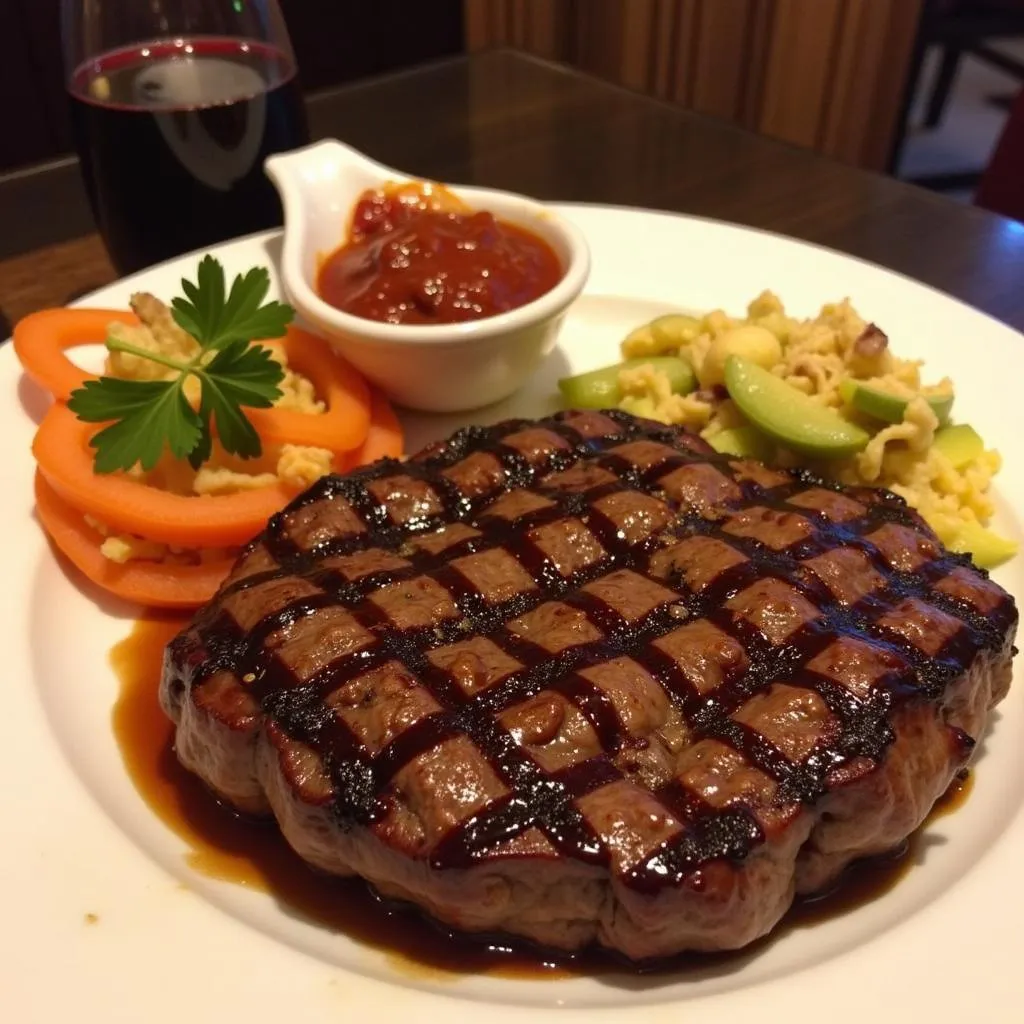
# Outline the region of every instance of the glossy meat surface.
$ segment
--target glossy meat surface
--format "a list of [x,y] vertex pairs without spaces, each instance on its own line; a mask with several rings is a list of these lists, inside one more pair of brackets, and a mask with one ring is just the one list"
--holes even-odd
[[546,420],[469,429],[402,462],[385,462],[317,485],[280,514],[248,548],[219,594],[169,648],[160,699],[176,723],[179,758],[240,810],[274,814],[295,850],[324,871],[358,875],[461,929],[514,932],[563,949],[598,943],[638,959],[693,949],[737,948],[770,930],[798,893],[826,886],[853,858],[892,849],[916,827],[970,756],[991,707],[1006,694],[1017,614],[1012,599],[961,556],[950,555],[902,500],[880,491],[833,488],[809,477],[715,454],[695,436],[618,413],[564,413]]

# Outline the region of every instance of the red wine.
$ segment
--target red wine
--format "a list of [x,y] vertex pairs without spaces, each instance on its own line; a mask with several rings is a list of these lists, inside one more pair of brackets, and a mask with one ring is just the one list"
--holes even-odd
[[305,144],[309,140],[305,112],[292,58],[265,44],[212,38],[160,42],[119,50],[89,61],[73,75],[69,89],[78,151],[93,212],[117,271],[127,273],[190,250],[282,223],[279,199],[262,166],[266,156]]

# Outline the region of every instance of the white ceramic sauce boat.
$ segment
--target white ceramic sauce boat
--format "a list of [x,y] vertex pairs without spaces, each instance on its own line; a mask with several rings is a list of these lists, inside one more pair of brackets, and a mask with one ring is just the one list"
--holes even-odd
[[343,357],[401,406],[429,412],[457,412],[481,407],[505,398],[519,388],[553,349],[565,311],[582,291],[590,269],[589,249],[580,230],[540,202],[504,191],[451,185],[451,189],[474,210],[487,210],[502,219],[533,231],[552,246],[563,266],[563,277],[552,290],[521,307],[479,320],[455,324],[392,324],[365,319],[332,307],[316,293],[316,276],[323,259],[345,242],[353,207],[363,191],[388,183],[413,180],[410,175],[378,163],[336,140],[327,140],[267,159],[265,168],[283,200],[285,227],[281,269],[284,292],[302,320],[325,337]]

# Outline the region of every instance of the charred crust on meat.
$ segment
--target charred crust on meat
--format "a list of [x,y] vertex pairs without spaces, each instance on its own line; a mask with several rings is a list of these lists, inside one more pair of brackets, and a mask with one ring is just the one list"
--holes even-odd
[[[899,739],[899,717],[923,708],[937,716],[978,659],[1007,660],[1018,616],[1014,601],[965,558],[946,551],[916,512],[890,492],[844,487],[804,470],[777,471],[715,452],[698,436],[613,409],[466,428],[401,462],[386,459],[343,476],[327,476],[280,511],[245,551],[218,595],[169,646],[163,680],[165,708],[200,702],[211,683],[242,688],[277,732],[310,752],[329,785],[330,815],[343,830],[385,828],[400,804],[409,771],[446,744],[464,744],[491,788],[416,853],[434,872],[459,871],[484,863],[530,833],[555,857],[600,870],[637,895],[706,882],[716,863],[744,864],[780,829],[833,797],[839,787],[878,771]],[[651,849],[637,837],[627,864],[593,806],[603,789],[630,785],[651,810]],[[659,721],[631,732],[628,697],[593,672],[611,662],[624,666],[656,706]],[[387,722],[362,722],[384,699],[376,691],[335,708],[328,698],[374,673],[387,680]],[[717,771],[724,758],[748,780],[728,801],[700,773]],[[960,723],[949,721],[950,764],[959,769],[975,742]],[[513,732],[505,717],[551,706],[543,728]],[[803,740],[785,732],[796,721]]]

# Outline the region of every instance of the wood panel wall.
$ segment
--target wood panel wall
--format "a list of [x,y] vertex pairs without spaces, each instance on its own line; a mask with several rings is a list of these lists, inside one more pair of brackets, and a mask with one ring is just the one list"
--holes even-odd
[[466,42],[469,50],[508,45],[574,65],[609,80],[861,166],[883,170],[898,122],[923,0],[464,0]]

